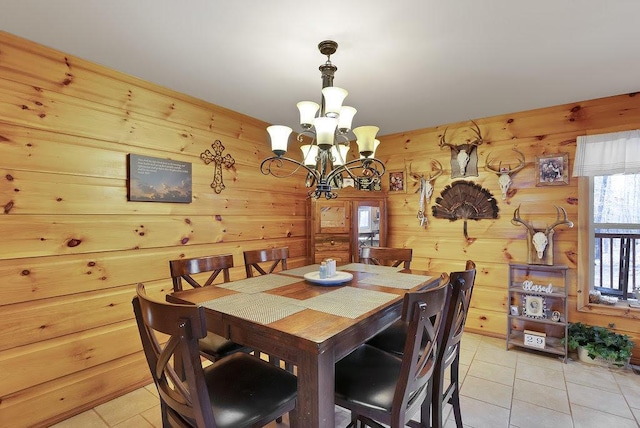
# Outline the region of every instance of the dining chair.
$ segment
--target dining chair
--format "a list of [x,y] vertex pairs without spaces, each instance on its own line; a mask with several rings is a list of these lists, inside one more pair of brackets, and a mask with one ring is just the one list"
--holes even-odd
[[[223,255],[207,256],[194,258],[173,260],[169,261],[171,276],[172,276],[174,292],[183,290],[182,281],[184,280],[194,288],[212,285],[221,272],[223,276],[222,282],[226,283],[230,281],[230,276],[229,269],[234,266],[232,253]],[[211,272],[207,280],[202,284],[194,279],[192,276],[200,273]]]
[[402,263],[404,269],[410,269],[410,265],[412,258],[412,249],[410,248],[368,247],[361,247],[360,263],[399,267]]
[[[443,345],[438,352],[438,363],[433,379],[433,394],[430,398],[432,417],[432,427],[441,428],[443,424],[442,406],[446,403],[452,404],[458,428],[462,427],[459,393],[459,362],[460,342],[464,328],[475,281],[476,267],[474,261],[468,260],[464,271],[450,272],[451,289],[450,298],[447,303],[445,320],[441,325],[443,341]],[[398,357],[402,357],[407,335],[407,326],[405,321],[401,319],[369,340],[367,344],[381,349]],[[450,366],[450,381],[445,390],[445,371]]]
[[[236,353],[202,368],[198,346],[198,339],[204,338],[207,332],[204,308],[193,305],[181,305],[152,300],[147,296],[143,284],[138,284],[137,293],[132,302],[144,352],[155,384],[159,393],[163,426],[220,428],[261,427],[295,408],[297,396],[297,380],[295,376],[249,354]],[[184,366],[176,371],[170,362],[178,355]],[[185,378],[179,376],[178,371],[183,371]],[[296,415],[293,411],[290,416],[295,420]]]
[[[443,406],[448,403],[452,405],[457,428],[463,428],[459,395],[460,390],[459,385],[460,344],[470,305],[476,274],[476,267],[474,261],[468,260],[464,271],[454,272],[450,274],[452,290],[441,332],[443,340],[443,345],[438,351],[437,364],[433,378],[433,384],[431,401],[432,427],[437,428],[442,428],[445,422],[443,412]],[[448,384],[445,389],[445,371],[450,368]]]
[[424,407],[429,407],[430,403],[425,401],[430,397],[431,379],[436,365],[437,351],[441,342],[440,333],[444,307],[450,290],[448,274],[443,273],[438,286],[427,290],[404,294],[402,318],[407,324],[407,338],[402,359],[365,343],[335,364],[335,403],[351,411],[351,422],[349,427],[354,427],[361,423],[367,426],[382,428],[384,424],[397,428],[406,426],[419,427],[421,423],[411,420],[414,415],[425,413]]
[[[183,289],[183,280],[190,285],[195,288],[212,285],[221,272],[225,283],[230,281],[229,269],[233,267],[233,257],[230,253],[224,255],[217,255],[194,258],[173,260],[169,261],[170,273],[172,278],[174,291],[179,291]],[[203,356],[212,361],[216,361],[228,355],[238,352],[251,352],[251,349],[236,343],[219,335],[209,332],[206,337],[200,340],[199,345],[200,351]],[[201,283],[194,279],[193,275],[212,272],[205,282]]]
[[[288,247],[278,247],[276,248],[253,250],[248,250],[243,252],[246,272],[246,277],[249,278],[254,276],[254,270],[261,275],[273,273],[278,265],[279,263],[282,271],[287,269],[287,260],[289,256],[289,252]],[[263,268],[261,263],[272,262],[267,269]]]
[[[289,252],[288,247],[277,247],[269,249],[249,250],[243,252],[246,272],[246,277],[249,278],[254,277],[254,270],[260,275],[265,275],[273,273],[278,265],[279,263],[282,271],[287,269],[287,260],[289,256]],[[280,359],[269,355],[269,361],[280,368]],[[294,371],[292,363],[285,362],[285,369],[293,374]],[[272,262],[267,269],[263,268],[260,263]]]

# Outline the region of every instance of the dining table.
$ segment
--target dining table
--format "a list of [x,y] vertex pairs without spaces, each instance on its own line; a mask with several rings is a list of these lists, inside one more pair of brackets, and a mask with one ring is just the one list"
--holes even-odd
[[290,419],[290,427],[333,427],[335,415],[334,390],[335,363],[399,318],[402,312],[403,294],[436,286],[439,282],[440,273],[357,263],[338,266],[334,275],[328,278],[319,278],[319,264],[303,266],[270,274],[216,285],[174,292],[166,296],[169,302],[195,304],[204,307],[208,330],[252,349],[297,365],[298,393],[295,414]]

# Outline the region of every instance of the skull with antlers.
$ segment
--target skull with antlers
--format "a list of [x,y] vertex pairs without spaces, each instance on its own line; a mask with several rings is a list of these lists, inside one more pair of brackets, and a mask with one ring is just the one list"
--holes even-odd
[[[573,228],[573,222],[568,220],[566,210],[561,207],[555,206],[557,213],[557,221],[543,230],[534,228],[532,224],[525,222],[520,216],[519,211],[520,207],[516,208],[513,219],[511,220],[512,224],[520,223],[527,228],[528,264],[540,264],[553,265],[553,238],[555,226],[566,225]],[[560,218],[562,212],[563,218]]]
[[519,154],[518,159],[519,163],[516,167],[512,168],[509,166],[503,168],[501,160],[496,167],[490,163],[494,161],[488,153],[485,168],[490,171],[498,175],[498,181],[501,191],[503,200],[507,200],[507,194],[512,182],[511,176],[513,175],[525,167],[525,155],[515,147],[512,150]]
[[433,184],[437,177],[443,174],[443,166],[438,160],[431,160],[431,171],[436,173],[431,174],[431,172],[427,178],[424,174],[419,174],[411,172],[411,163],[409,166],[408,176],[415,182],[419,182],[419,187],[415,193],[419,193],[420,197],[419,210],[417,216],[421,226],[426,227],[428,222],[425,210],[428,203],[432,195],[434,189]]
[[[446,128],[442,136],[441,136],[439,145],[441,149],[445,147],[450,147],[452,154],[452,167],[454,167],[453,157],[454,153],[459,171],[459,176],[464,177],[467,173],[467,168],[473,151],[484,142],[479,126],[473,121],[471,121],[475,127],[471,129],[477,137],[463,144],[456,145],[446,142],[446,133],[448,128]],[[454,177],[454,172],[452,168],[452,178]]]

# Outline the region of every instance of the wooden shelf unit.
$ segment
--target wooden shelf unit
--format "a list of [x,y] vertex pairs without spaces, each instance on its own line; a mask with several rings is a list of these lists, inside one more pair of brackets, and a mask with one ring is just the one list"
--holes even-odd
[[[568,283],[567,279],[568,267],[564,265],[540,265],[509,263],[508,309],[506,343],[507,350],[512,346],[521,347],[560,356],[565,364],[568,354],[568,341],[564,340],[568,334]],[[525,330],[537,333],[544,333],[544,348],[530,345],[525,342]],[[525,308],[526,301],[535,299],[536,304],[540,302],[542,297],[541,314],[527,315]],[[546,292],[542,290],[527,290],[522,286],[525,280],[532,281],[534,285],[538,285],[544,288],[551,284],[553,288],[552,292]],[[560,312],[560,321],[551,320],[551,316],[554,311]],[[517,315],[512,312],[512,306],[517,308]]]

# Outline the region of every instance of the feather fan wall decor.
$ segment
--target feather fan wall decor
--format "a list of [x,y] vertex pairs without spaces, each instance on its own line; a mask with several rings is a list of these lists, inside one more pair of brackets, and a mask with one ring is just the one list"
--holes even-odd
[[499,209],[496,200],[493,196],[490,191],[470,181],[460,180],[446,186],[442,191],[440,197],[436,198],[436,204],[432,208],[432,213],[435,218],[441,218],[453,221],[460,219],[464,220],[463,232],[466,239],[469,240],[467,229],[467,220],[493,219],[498,218]]

